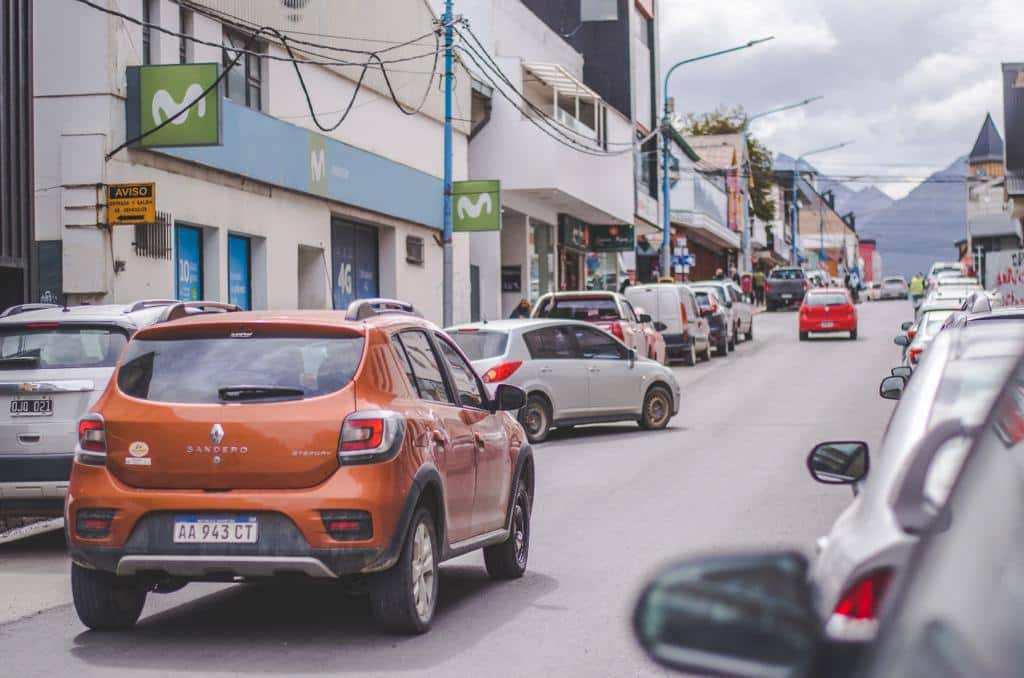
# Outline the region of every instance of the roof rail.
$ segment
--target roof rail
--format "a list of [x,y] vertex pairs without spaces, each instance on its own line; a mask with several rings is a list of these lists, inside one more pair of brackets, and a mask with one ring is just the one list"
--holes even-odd
[[368,299],[359,299],[352,302],[347,308],[345,318],[347,320],[357,321],[388,313],[411,315],[421,317],[411,303],[387,298],[372,298]]
[[192,301],[190,302],[176,302],[172,305],[168,306],[161,315],[158,322],[166,322],[194,315],[214,313],[235,312],[239,312],[242,310],[238,305],[226,303],[209,301]]
[[146,299],[135,302],[123,312],[127,314],[136,312],[148,308],[168,306],[180,303],[178,300],[164,299]]
[[58,308],[62,308],[62,306],[56,304],[42,303],[28,303],[9,307],[0,314],[0,318],[4,317],[8,317],[22,313],[32,311]]

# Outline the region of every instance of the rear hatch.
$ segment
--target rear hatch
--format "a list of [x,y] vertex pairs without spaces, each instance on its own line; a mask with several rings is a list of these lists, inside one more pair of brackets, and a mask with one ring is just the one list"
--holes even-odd
[[808,284],[807,281],[801,272],[789,269],[780,271],[773,271],[766,281],[766,288],[768,292],[774,295],[791,295],[794,297],[802,296]]
[[814,321],[845,321],[853,311],[845,294],[841,293],[834,293],[818,292],[808,294],[800,312],[806,317]]
[[310,487],[327,479],[338,467],[337,451],[342,421],[355,408],[354,377],[362,362],[365,340],[360,331],[346,327],[257,322],[239,326],[222,322],[157,327],[129,343],[116,374],[117,389],[101,406],[107,431],[108,467],[122,482],[135,487],[177,489],[284,489]]
[[678,335],[683,333],[681,303],[678,293],[669,286],[636,286],[638,287],[627,287],[625,295],[636,310],[641,308],[652,316],[653,320],[662,322],[667,326],[662,334]]
[[482,376],[490,369],[503,362],[508,350],[509,333],[503,330],[474,327],[462,327],[447,331],[448,333],[470,361],[478,375]]
[[107,385],[117,359],[128,340],[128,331],[115,325],[47,322],[0,326],[0,455],[23,455],[72,454],[76,448],[78,420],[92,405]]

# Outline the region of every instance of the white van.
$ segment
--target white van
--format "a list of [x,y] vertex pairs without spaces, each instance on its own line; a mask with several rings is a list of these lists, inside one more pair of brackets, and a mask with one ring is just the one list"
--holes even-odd
[[690,365],[695,364],[698,354],[705,359],[710,359],[711,349],[709,324],[701,315],[693,292],[683,284],[663,283],[630,286],[625,289],[624,295],[634,307],[641,307],[651,316],[652,320],[663,323],[666,327],[662,332],[666,347],[667,361],[682,360]]

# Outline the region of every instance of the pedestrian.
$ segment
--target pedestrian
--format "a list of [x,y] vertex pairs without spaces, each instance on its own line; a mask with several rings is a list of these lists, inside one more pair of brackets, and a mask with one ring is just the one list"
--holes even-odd
[[740,285],[740,277],[738,272],[735,267],[730,267],[730,276],[729,276],[736,285]]
[[765,279],[765,274],[760,270],[755,270],[753,274],[753,283],[755,298],[755,303],[758,305],[764,305]]
[[753,283],[751,274],[743,274],[741,278],[741,287],[745,300],[749,303],[753,303]]
[[514,308],[509,317],[513,319],[529,318],[531,311],[531,304],[526,298],[522,298],[515,308]]
[[924,294],[924,275],[919,271],[910,281],[909,290],[915,308],[919,305]]
[[714,280],[721,281],[725,279],[725,277],[723,269],[719,267],[720,268],[716,268],[714,276]]
[[619,290],[618,290],[620,294],[624,294],[627,288],[632,284],[628,276],[623,278],[623,279],[619,286]]

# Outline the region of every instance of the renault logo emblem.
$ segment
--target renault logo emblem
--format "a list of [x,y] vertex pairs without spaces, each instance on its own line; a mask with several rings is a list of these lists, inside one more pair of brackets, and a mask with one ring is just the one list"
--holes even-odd
[[210,436],[211,442],[215,445],[219,445],[223,439],[225,434],[222,426],[218,423],[214,424],[210,431]]

